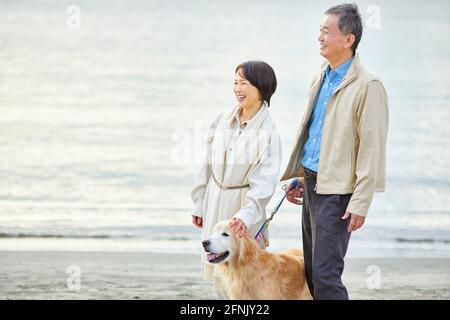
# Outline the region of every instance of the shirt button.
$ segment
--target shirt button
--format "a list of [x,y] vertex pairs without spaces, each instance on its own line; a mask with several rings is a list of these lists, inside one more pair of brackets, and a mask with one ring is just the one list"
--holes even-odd
[[309,157],[308,160],[311,160],[311,157]]
[[316,139],[313,139],[314,142],[316,142]]
[[319,121],[319,124],[322,124],[322,121]]

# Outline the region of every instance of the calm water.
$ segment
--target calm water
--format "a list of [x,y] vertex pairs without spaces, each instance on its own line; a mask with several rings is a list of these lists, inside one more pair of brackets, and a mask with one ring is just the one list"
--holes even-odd
[[[232,84],[235,65],[247,59],[263,59],[272,65],[278,75],[279,87],[273,98],[271,110],[283,140],[283,161],[287,162],[297,128],[305,108],[308,84],[321,63],[316,38],[323,11],[335,2],[327,1],[232,1],[216,2],[204,0],[192,1],[76,1],[80,14],[80,29],[70,30],[66,20],[74,17],[67,5],[56,1],[2,1],[0,9],[0,250],[108,250],[198,252],[200,232],[190,224],[191,201],[188,194],[200,164],[202,132],[218,113],[233,106]],[[390,126],[388,147],[387,192],[376,196],[364,228],[352,235],[348,256],[450,256],[450,109],[450,84],[449,1],[359,1],[360,10],[367,23],[359,50],[364,62],[383,79],[390,98]],[[271,225],[271,251],[301,246],[300,208],[285,202]],[[268,209],[282,196],[281,183]]]

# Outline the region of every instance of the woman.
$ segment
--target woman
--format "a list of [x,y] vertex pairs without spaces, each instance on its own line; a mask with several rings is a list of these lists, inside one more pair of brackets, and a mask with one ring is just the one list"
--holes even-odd
[[[192,191],[191,196],[195,204],[195,210],[192,216],[193,225],[203,229],[202,236],[204,238],[210,235],[215,224],[220,220],[232,219],[231,225],[234,232],[242,236],[245,232],[249,232],[250,236],[254,236],[262,225],[266,217],[265,209],[274,192],[279,180],[279,173],[281,161],[281,141],[272,119],[269,114],[270,99],[276,89],[277,83],[274,71],[267,63],[260,61],[249,61],[238,65],[235,71],[234,92],[238,103],[237,107],[220,115],[210,127],[207,142],[205,159]],[[214,265],[207,262],[203,255],[202,264],[205,279],[214,280]],[[259,240],[262,247],[268,247],[267,230],[264,230],[263,235]]]

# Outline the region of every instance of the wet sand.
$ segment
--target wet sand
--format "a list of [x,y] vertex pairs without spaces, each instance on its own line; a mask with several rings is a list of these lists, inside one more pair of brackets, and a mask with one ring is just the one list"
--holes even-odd
[[[132,253],[116,252],[68,252],[46,251],[0,251],[0,299],[177,299],[192,299],[207,300],[216,298],[211,286],[203,281],[200,274],[199,255],[191,254]],[[363,259],[347,259],[343,278],[351,299],[450,299],[450,258],[365,258]]]

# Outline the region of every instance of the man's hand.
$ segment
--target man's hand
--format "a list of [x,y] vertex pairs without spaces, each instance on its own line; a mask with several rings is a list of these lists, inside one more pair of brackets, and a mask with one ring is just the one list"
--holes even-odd
[[203,218],[201,217],[196,216],[192,215],[192,221],[195,226],[199,228],[202,228],[203,226]]
[[302,198],[301,186],[300,188],[298,181],[297,183],[297,187],[293,188],[292,189],[293,183],[292,181],[285,190],[287,194],[286,199],[290,202],[299,205],[303,204],[301,203],[303,202],[298,199],[301,198]]
[[247,231],[247,227],[243,221],[237,218],[233,218],[233,219],[230,223],[230,224],[232,231],[240,237],[242,237]]
[[354,214],[347,212],[346,212],[342,218],[344,220],[351,216],[351,218],[350,222],[348,226],[348,232],[356,231],[357,229],[361,228],[365,221],[365,217]]

